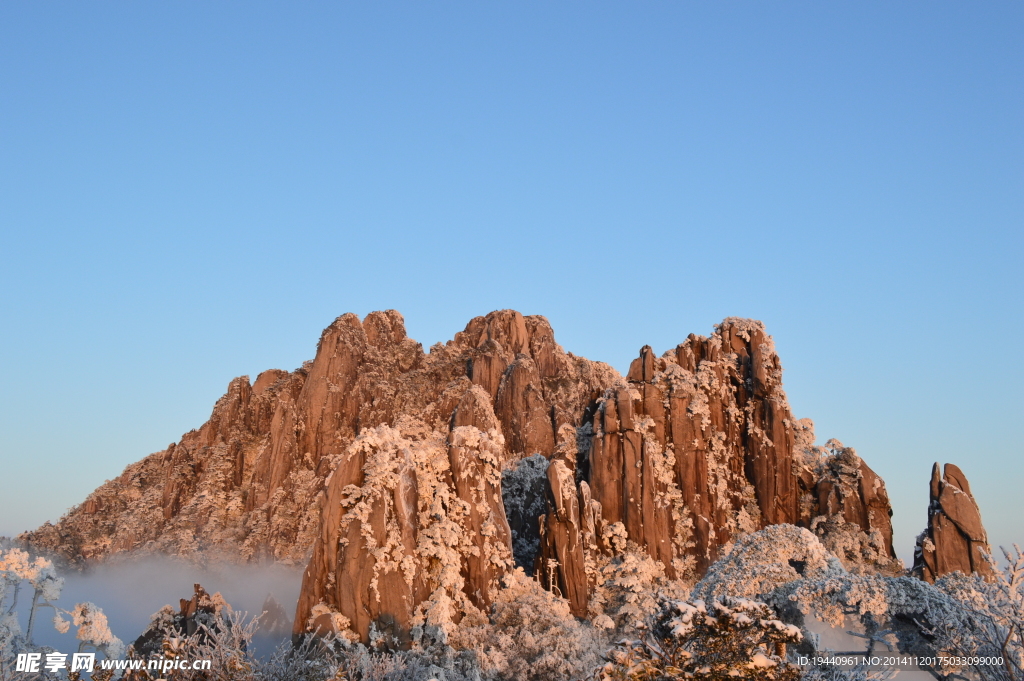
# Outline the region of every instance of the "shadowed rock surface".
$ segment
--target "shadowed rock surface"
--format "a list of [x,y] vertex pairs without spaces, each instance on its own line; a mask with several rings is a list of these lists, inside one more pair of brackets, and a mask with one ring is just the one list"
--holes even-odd
[[[882,481],[847,447],[815,448],[811,423],[792,417],[782,386],[782,366],[760,321],[727,318],[710,337],[694,336],[659,357],[646,345],[624,378],[606,364],[574,356],[557,345],[547,319],[506,310],[473,319],[454,339],[429,351],[407,337],[401,315],[393,311],[339,317],[321,336],[315,359],[294,372],[275,370],[233,380],[207,423],[167,449],[132,465],[57,522],[20,537],[78,562],[130,551],[307,563],[294,630],[349,628],[365,640],[372,625],[405,641],[412,627],[455,622],[472,610],[489,607],[491,594],[518,559],[535,560],[543,583],[567,598],[574,613],[584,616],[593,585],[589,561],[622,550],[628,541],[664,564],[669,577],[695,578],[718,556],[721,546],[772,523],[793,523],[814,529],[824,540],[847,548],[846,560],[882,563],[893,559],[889,504]],[[502,499],[502,477],[531,455],[538,455],[520,486],[529,499]]]
[[956,465],[946,463],[941,473],[937,461],[933,467],[930,485],[928,517],[928,526],[918,538],[915,553],[914,574],[925,581],[934,582],[938,577],[957,571],[967,574],[974,572],[986,577],[992,576],[992,568],[984,556],[991,553],[977,503],[972,495],[965,475]]

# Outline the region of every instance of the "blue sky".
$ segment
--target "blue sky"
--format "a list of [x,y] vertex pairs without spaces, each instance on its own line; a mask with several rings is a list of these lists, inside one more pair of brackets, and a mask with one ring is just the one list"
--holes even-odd
[[12,534],[55,518],[120,469],[202,423],[232,377],[274,367],[292,369],[313,356],[319,331],[341,313],[396,308],[425,346],[448,339],[473,316],[506,307],[549,317],[565,349],[624,369],[644,343],[660,352],[732,315],[762,319],[776,339],[794,411],[815,420],[820,441],[835,437],[852,446],[885,478],[894,501],[898,552],[906,559],[923,524],[932,461],[960,464],[972,483],[993,543],[1024,542],[1024,449],[1017,431],[1024,418],[1021,360],[1024,228],[1024,6],[1019,3],[287,3],[50,3],[0,4],[0,376],[0,534]]

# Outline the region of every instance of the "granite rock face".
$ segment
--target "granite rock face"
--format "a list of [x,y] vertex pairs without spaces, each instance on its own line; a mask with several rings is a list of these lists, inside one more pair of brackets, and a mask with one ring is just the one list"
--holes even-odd
[[425,351],[406,335],[402,316],[393,311],[339,317],[321,336],[315,359],[293,372],[274,370],[233,380],[205,426],[128,468],[57,522],[20,538],[73,560],[98,560],[123,552],[160,552],[306,564],[294,631],[347,630],[365,640],[372,625],[405,641],[414,626],[445,625],[488,605],[503,576],[518,562],[567,600],[575,614],[586,617],[596,560],[628,550],[644,551],[664,564],[667,576],[692,580],[737,538],[775,523],[792,523],[812,529],[852,564],[884,565],[893,560],[889,506],[883,483],[852,451],[835,442],[816,448],[811,423],[792,417],[782,386],[782,366],[760,321],[729,318],[708,337],[694,336],[659,357],[645,346],[624,378],[608,365],[574,356],[557,345],[547,319],[506,310],[473,319],[453,340]]
[[984,556],[991,553],[978,506],[972,494],[966,477],[956,465],[946,463],[940,474],[939,463],[934,463],[930,484],[930,498],[927,527],[917,540],[913,573],[928,582],[934,582],[937,578],[949,573],[958,571],[965,574],[975,572],[985,577],[992,577],[992,568]]
[[892,546],[891,510],[883,482],[852,450],[833,440],[825,448],[815,447],[812,422],[793,418],[782,388],[782,368],[771,341],[760,322],[733,318],[725,320],[710,338],[691,335],[686,341],[658,358],[646,345],[630,367],[626,384],[604,392],[589,427],[589,442],[579,453],[579,483],[572,495],[570,467],[554,460],[549,468],[550,494],[540,568],[569,600],[575,614],[585,616],[588,594],[573,585],[584,572],[588,553],[614,553],[625,539],[664,564],[669,578],[690,578],[700,575],[734,539],[772,524],[789,523],[811,528],[852,567],[867,565],[894,573],[901,569]]
[[[848,571],[856,573],[866,572],[896,575],[904,573],[903,565],[895,556],[892,545],[891,509],[884,482],[852,449],[833,439],[820,448],[813,445],[813,431],[798,431],[798,450],[802,460],[799,477],[801,489],[810,490],[811,494],[803,496],[801,507],[801,524],[809,527],[829,550],[839,557]],[[798,425],[810,429],[811,424],[803,419]]]

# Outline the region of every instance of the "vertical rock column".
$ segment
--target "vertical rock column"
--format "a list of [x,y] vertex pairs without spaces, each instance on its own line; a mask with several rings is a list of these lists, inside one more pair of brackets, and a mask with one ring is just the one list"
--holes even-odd
[[586,616],[590,590],[585,568],[583,525],[581,521],[580,505],[573,472],[563,460],[555,459],[548,467],[547,474],[551,495],[547,512],[542,525],[542,582],[550,588],[557,587],[558,592],[567,599],[574,615],[582,617]]
[[449,437],[449,459],[454,490],[457,497],[467,503],[468,513],[463,522],[467,533],[476,542],[478,551],[463,555],[464,591],[476,607],[486,609],[491,603],[491,595],[498,588],[502,576],[513,568],[511,533],[504,509],[501,492],[501,472],[505,457],[504,444],[499,424],[491,407],[489,396],[483,388],[475,386],[465,393],[452,417],[452,431]]
[[972,495],[966,477],[958,467],[952,464],[946,464],[941,475],[939,465],[935,463],[932,471],[927,529],[919,536],[915,552],[914,574],[925,581],[933,582],[940,576],[957,571],[967,574],[974,572],[986,577],[991,577],[991,568],[984,555],[990,552],[978,505]]

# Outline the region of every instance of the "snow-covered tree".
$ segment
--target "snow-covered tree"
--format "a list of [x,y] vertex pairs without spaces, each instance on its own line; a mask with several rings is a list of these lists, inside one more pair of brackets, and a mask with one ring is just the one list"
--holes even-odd
[[[92,650],[110,658],[120,657],[124,652],[124,645],[110,630],[102,610],[92,603],[79,603],[70,611],[61,609],[54,603],[59,597],[64,585],[64,579],[60,577],[51,561],[39,556],[32,558],[28,552],[14,547],[6,550],[0,549],[0,681],[7,681],[14,678],[16,656],[22,653],[45,653],[53,650],[35,645],[33,635],[40,610],[46,607],[54,611],[52,624],[59,633],[67,633],[73,623],[77,628],[76,636],[79,641],[78,651]],[[19,597],[26,583],[32,594],[29,606],[27,627],[23,632],[19,623],[17,609]],[[32,678],[19,673],[20,680]],[[72,620],[64,619],[65,614]]]
[[[647,551],[622,538],[621,553],[612,557],[598,556],[594,570],[595,588],[588,607],[592,623],[598,628],[630,634],[646,628],[648,617],[658,609],[659,598],[683,599],[690,593],[683,582],[668,579],[665,574],[664,565],[650,556]],[[622,528],[621,522],[613,525]]]
[[694,589],[694,596],[707,599],[736,595],[763,600],[795,624],[801,624],[804,617],[812,617],[836,627],[855,625],[861,628],[869,649],[877,645],[900,652],[929,657],[1002,659],[1002,664],[965,668],[945,662],[930,670],[936,677],[965,676],[983,681],[1022,681],[1024,674],[1024,561],[1019,547],[1004,552],[1007,566],[1000,570],[993,564],[994,579],[987,580],[978,575],[949,574],[932,584],[910,577],[865,572],[851,573],[809,531],[780,524],[741,539],[727,556],[715,563]]
[[520,460],[503,471],[501,484],[503,503],[512,534],[512,549],[516,565],[523,568],[528,575],[533,573],[535,561],[540,549],[539,517],[546,512],[546,496],[547,482],[546,473],[549,463],[547,458],[538,453]]
[[786,645],[802,640],[800,630],[777,619],[772,609],[766,604],[742,598],[726,597],[707,606],[701,599],[693,602],[664,599],[650,628],[639,640],[623,641],[606,656],[607,662],[595,676],[600,681],[665,681],[687,679],[705,680],[737,678],[764,681],[796,681],[801,669],[787,660]]
[[563,679],[567,681],[589,677],[594,667],[600,663],[600,653],[607,643],[603,632],[573,617],[567,601],[542,588],[539,583],[527,577],[522,569],[518,568],[505,577],[505,587],[497,592],[489,621],[463,621],[453,642],[458,647],[476,650],[484,673],[487,677],[504,681],[547,681],[551,679]]

